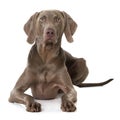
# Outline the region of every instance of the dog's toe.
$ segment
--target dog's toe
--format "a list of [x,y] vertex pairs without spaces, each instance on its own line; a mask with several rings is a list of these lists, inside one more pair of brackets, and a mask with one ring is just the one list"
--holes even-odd
[[61,106],[62,111],[67,112],[74,112],[76,109],[76,107],[73,102],[69,101],[64,101]]

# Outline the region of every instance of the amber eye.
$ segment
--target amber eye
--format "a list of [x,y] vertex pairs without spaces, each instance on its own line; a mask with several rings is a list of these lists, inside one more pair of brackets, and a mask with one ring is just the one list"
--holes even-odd
[[55,22],[59,23],[61,20],[60,18],[56,16],[55,19],[54,17]]
[[41,22],[45,22],[46,20],[46,16],[42,16],[40,19]]

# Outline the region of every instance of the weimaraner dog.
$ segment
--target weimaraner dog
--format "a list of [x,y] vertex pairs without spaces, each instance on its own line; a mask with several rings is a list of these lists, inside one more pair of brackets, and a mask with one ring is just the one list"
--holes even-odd
[[[73,86],[74,85],[81,87],[97,86],[101,86],[111,81],[112,79],[106,81],[101,83],[81,83],[84,81],[88,74],[88,69],[86,65],[86,61],[82,58],[76,58],[61,48],[61,40],[63,33],[64,33],[68,42],[73,42],[73,40],[72,36],[76,30],[77,26],[76,22],[65,12],[60,11],[56,10],[44,10],[46,11],[37,12],[33,15],[30,18],[24,26],[24,30],[28,37],[27,39],[28,43],[32,44],[35,43],[32,47],[28,56],[28,62],[27,66],[17,82],[15,86],[10,95],[9,102],[15,102],[26,105],[26,110],[30,112],[37,112],[41,111],[41,104],[35,101],[35,99],[52,99],[56,97],[59,93],[63,94],[62,99],[61,107],[62,111],[71,112],[75,111],[76,107],[74,103],[77,101],[77,94]],[[28,88],[31,88],[32,94],[32,96],[29,95],[24,93]]]

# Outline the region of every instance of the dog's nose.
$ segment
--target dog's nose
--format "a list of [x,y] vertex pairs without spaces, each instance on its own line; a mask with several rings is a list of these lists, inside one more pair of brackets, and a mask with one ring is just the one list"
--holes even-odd
[[54,30],[52,28],[48,28],[46,31],[46,36],[50,38],[52,38],[55,34]]

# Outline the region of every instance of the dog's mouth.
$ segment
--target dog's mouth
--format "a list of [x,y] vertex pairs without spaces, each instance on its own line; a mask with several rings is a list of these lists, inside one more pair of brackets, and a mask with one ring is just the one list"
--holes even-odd
[[50,43],[54,41],[54,39],[52,38],[45,38],[45,40],[44,41],[48,43]]
[[57,43],[57,39],[54,37],[52,38],[46,38],[44,39],[44,43],[47,45],[56,44]]
[[47,46],[53,46],[55,44],[51,42],[44,44]]

